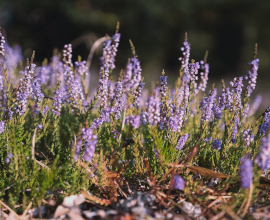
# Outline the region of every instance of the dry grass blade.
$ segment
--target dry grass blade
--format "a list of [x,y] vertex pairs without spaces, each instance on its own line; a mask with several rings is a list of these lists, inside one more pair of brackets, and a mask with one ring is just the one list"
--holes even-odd
[[217,220],[223,217],[226,213],[225,211],[219,213],[218,214],[208,220]]
[[50,170],[50,168],[41,162],[35,159],[35,162],[41,166],[46,168],[46,169]]
[[201,167],[187,166],[189,165],[185,166],[192,172],[198,173],[199,174],[208,178],[217,178],[221,179],[230,177],[229,175],[217,172],[211,170],[206,168]]
[[22,215],[22,217],[26,216],[26,215],[28,211],[32,205],[32,202],[30,202],[27,207],[24,211]]
[[84,190],[81,190],[81,194],[83,194],[85,198],[98,204],[107,206],[107,205],[111,204],[111,201],[107,199],[102,199],[97,197],[90,194],[91,195],[87,194]]
[[2,215],[6,218],[8,217],[8,213],[7,215],[4,211],[1,210]]
[[120,188],[119,184],[115,181],[114,182],[116,186],[119,190],[122,195],[126,198],[127,198],[127,196],[124,191]]
[[14,213],[17,218],[19,217],[12,209],[0,200],[1,205],[3,206],[11,212]]
[[237,220],[242,220],[242,218],[241,218],[229,207],[225,207],[226,212],[229,214],[232,219]]
[[248,200],[245,208],[243,214],[243,216],[245,216],[247,212],[251,202],[253,189],[253,185],[251,182],[249,193]]
[[35,158],[35,140],[37,128],[35,128],[32,140],[32,160],[36,159]]
[[265,177],[261,176],[260,179],[260,184],[256,187],[260,188],[264,188],[265,187],[270,186],[270,179],[269,179]]

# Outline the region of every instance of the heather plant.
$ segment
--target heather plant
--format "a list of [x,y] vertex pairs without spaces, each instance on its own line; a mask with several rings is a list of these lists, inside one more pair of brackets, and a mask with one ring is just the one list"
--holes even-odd
[[[119,187],[138,187],[138,182],[143,181],[146,190],[174,192],[180,197],[194,203],[209,201],[209,188],[215,192],[231,192],[230,200],[220,208],[236,210],[244,216],[252,202],[260,200],[255,196],[261,193],[262,175],[267,174],[270,160],[270,137],[268,131],[270,124],[270,107],[256,119],[254,115],[256,106],[250,106],[250,96],[256,86],[259,61],[256,57],[257,47],[247,75],[235,77],[227,86],[223,83],[220,95],[214,85],[206,94],[208,75],[211,74],[206,55],[202,61],[189,60],[191,48],[186,35],[183,45],[180,49],[179,77],[174,87],[169,88],[165,71],[162,71],[159,84],[144,97],[143,72],[134,46],[131,41],[132,57],[128,59],[125,70],[121,71],[117,82],[113,82],[111,77],[121,36],[117,27],[116,34],[104,42],[99,75],[99,82],[94,94],[90,94],[85,80],[90,74],[86,61],[79,59],[73,65],[72,58],[72,45],[64,45],[63,54],[55,55],[50,62],[46,61],[39,67],[34,64],[34,54],[26,63],[25,69],[20,69],[18,55],[12,57],[12,52],[1,34],[0,48],[1,64],[0,87],[1,93],[0,150],[0,199],[14,209],[23,210],[31,201],[38,206],[45,200],[51,198],[58,200],[67,195],[77,194],[81,191],[94,194],[101,204],[117,203]],[[218,183],[211,185],[211,178],[219,178]],[[251,108],[254,114],[249,114]]]

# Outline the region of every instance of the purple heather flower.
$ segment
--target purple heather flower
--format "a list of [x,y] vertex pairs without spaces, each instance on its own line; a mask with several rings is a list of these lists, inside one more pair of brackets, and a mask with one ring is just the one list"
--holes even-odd
[[270,126],[270,122],[266,122],[264,123],[259,126],[259,130],[258,131],[260,135],[265,135],[265,133],[269,130]]
[[142,71],[141,67],[140,62],[137,57],[138,56],[135,56],[129,60],[128,63],[126,67],[126,71],[123,77],[123,84],[125,93],[129,92],[132,90],[134,91],[139,85],[140,84],[142,79],[141,72]]
[[233,95],[231,91],[230,92],[230,88],[226,88],[226,93],[225,91],[226,97],[225,101],[226,99],[226,106],[225,104],[226,108],[227,108],[232,111],[233,111]]
[[209,69],[209,64],[204,62],[205,61],[200,61],[200,65],[201,69],[199,70],[201,70],[200,74],[201,78],[200,85],[199,83],[198,89],[202,91],[206,91],[205,90],[207,86],[208,79]]
[[0,32],[0,53],[4,58],[5,54],[5,46],[4,48],[5,41],[5,37],[3,36],[1,30]]
[[102,113],[101,113],[100,117],[104,123],[105,122],[110,123],[110,114],[114,113],[113,112],[113,108],[107,107],[106,109],[102,109]]
[[64,63],[60,61],[58,56],[56,55],[55,55],[51,58],[51,62],[49,67],[50,71],[50,73],[48,75],[48,84],[49,82],[50,86],[55,87],[57,84],[57,79],[59,79],[59,80],[62,84],[64,87],[65,81],[64,76],[66,68],[66,65],[62,64]]
[[195,80],[198,80],[198,75],[197,77],[198,73],[198,69],[200,68],[199,62],[193,62],[195,63],[190,63],[189,66],[189,74],[188,76],[192,82],[195,82]]
[[83,128],[82,131],[82,138],[86,141],[85,144],[85,150],[83,158],[84,159],[89,162],[92,162],[93,154],[94,156],[95,149],[97,142],[97,136],[93,134],[93,130],[90,128],[87,129]]
[[93,120],[93,122],[91,126],[90,125],[90,129],[92,129],[92,130],[97,128],[101,126],[104,122],[110,123],[110,114],[114,113],[112,112],[112,108],[108,107],[104,109],[102,109],[102,112],[99,118]]
[[147,121],[148,116],[146,111],[142,111],[140,116],[140,120],[143,126],[144,125],[148,122]]
[[19,115],[23,115],[27,109],[27,104],[29,96],[31,96],[33,93],[32,82],[31,82],[33,77],[34,71],[36,65],[32,63],[30,67],[28,66],[25,68],[24,75],[20,80],[19,88],[18,89],[16,94],[16,98],[17,102],[16,101],[17,106],[17,110],[15,111],[19,112]]
[[77,139],[76,150],[75,157],[74,155],[74,160],[77,160],[79,156],[81,150],[82,140],[81,139]]
[[11,80],[11,84],[15,85],[16,83],[17,85],[17,78],[14,73],[14,72],[17,67],[19,63],[19,62],[23,60],[23,57],[21,47],[17,45],[14,48],[10,47],[6,42],[4,45],[5,51],[4,68],[6,69],[8,78],[9,79]]
[[110,132],[114,134],[113,138],[118,139],[120,137],[118,135],[121,133],[115,130],[114,130]]
[[[115,67],[115,58],[118,46],[119,46],[120,36],[121,36],[120,33],[114,33],[116,34],[112,36],[112,40],[107,40],[103,45],[103,56],[101,57],[101,61],[103,61],[107,60],[107,64],[108,64],[110,69],[113,70]],[[101,64],[104,65],[104,63]]]
[[5,127],[5,121],[0,121],[0,133],[1,135],[4,131]]
[[56,116],[60,116],[60,114],[62,106],[63,93],[63,89],[59,87],[54,93],[54,103],[52,105],[55,107],[52,110],[53,114],[58,115]]
[[47,114],[47,113],[49,109],[49,107],[47,106],[45,106],[43,112],[43,114]]
[[38,129],[42,129],[43,127],[43,125],[41,124],[39,124],[35,127]]
[[250,104],[248,103],[247,102],[242,110],[241,115],[242,119],[243,117],[243,121],[245,124],[246,118],[247,118],[250,107]]
[[215,149],[220,150],[221,148],[221,139],[214,139],[212,143],[210,144],[212,144],[212,148]]
[[[0,73],[0,91],[3,91],[4,89],[4,78]],[[0,60],[0,62],[1,62],[1,61]]]
[[121,81],[118,81],[115,86],[114,94],[113,98],[114,99],[112,100],[117,102],[120,98],[122,95],[123,90],[123,86]]
[[124,90],[126,93],[130,91],[132,84],[131,86],[131,82],[133,74],[132,72],[133,68],[133,63],[129,61],[127,65],[126,64],[126,69],[125,73],[123,77],[123,81],[122,81],[124,86]]
[[75,63],[76,69],[76,73],[78,73],[80,75],[88,74],[88,68],[86,66],[86,61],[82,61],[80,62],[76,61]]
[[258,154],[255,158],[254,161],[263,171],[266,171],[268,169],[270,160],[270,135],[269,133],[267,137],[263,137],[261,141],[262,144],[261,144],[259,153]]
[[188,64],[189,66],[190,50],[190,43],[189,45],[188,41],[184,41],[183,43],[184,47],[181,47],[180,50],[182,51],[183,57],[180,57],[179,59],[181,62],[181,67],[184,71],[184,73],[182,81],[184,82],[186,82],[184,81],[189,82],[189,77],[188,79],[189,72],[189,68]]
[[211,137],[209,137],[204,140],[206,143],[207,143],[211,141]]
[[265,110],[264,115],[264,122],[270,122],[270,106]]
[[215,103],[216,93],[217,95],[217,90],[214,88],[211,94],[209,91],[210,95],[207,97],[205,97],[201,104],[202,115],[201,118],[202,124],[205,121],[210,121],[212,114],[212,109]]
[[37,69],[37,75],[40,79],[41,82],[39,83],[43,84],[47,84],[49,82],[50,78],[51,71],[52,71],[50,67],[46,65],[45,66],[39,67]]
[[112,101],[111,100],[113,99],[114,95],[114,88],[115,86],[114,85],[115,83],[109,80],[108,81],[108,100]]
[[251,94],[254,89],[255,89],[257,77],[257,73],[259,66],[259,59],[255,59],[253,60],[248,64],[251,65],[251,70],[248,71],[248,76],[245,78],[248,79],[247,93],[247,97],[250,97]]
[[254,139],[254,135],[250,134],[251,130],[249,129],[245,130],[242,131],[243,136],[243,140],[245,143],[244,147],[245,146],[246,147],[250,145],[250,144]]
[[[169,93],[168,92],[167,81],[167,76],[162,75],[161,77],[160,75],[160,85],[161,83],[160,92],[160,98],[161,102],[160,107],[160,123],[159,125],[161,130],[163,129],[167,129],[167,124],[169,117],[168,119],[169,114],[171,111],[171,106],[172,100],[168,98],[170,97],[166,95]],[[164,75],[164,72],[163,73]]]
[[133,74],[132,83],[131,85],[133,89],[137,88],[142,79],[141,73],[142,71],[141,67],[140,62],[136,56],[135,55],[132,59],[131,57],[131,62],[133,62]]
[[6,163],[9,164],[11,159],[12,159],[13,155],[12,153],[11,154],[10,152],[5,160]]
[[114,92],[113,100],[112,98],[111,102],[115,110],[115,119],[118,120],[120,118],[122,110],[123,110],[124,106],[124,101],[123,90],[123,86],[121,81],[118,81],[116,84]]
[[182,85],[177,95],[178,97],[178,98],[177,102],[182,104],[180,105],[185,108],[189,107],[188,106],[188,101],[190,94],[189,87],[186,83],[183,87]]
[[148,120],[149,124],[150,122],[151,126],[153,126],[160,122],[160,99],[159,99],[157,94],[158,90],[154,90],[154,94],[151,96],[150,96],[148,101],[146,105]]
[[75,107],[79,107],[79,103],[77,102],[82,102],[84,100],[84,96],[82,87],[81,82],[79,77],[78,76],[74,78],[73,79],[71,83],[70,99],[71,99],[73,104]]
[[160,76],[160,85],[161,83],[160,91],[161,97],[165,97],[168,89],[167,86],[167,80],[168,76]]
[[135,116],[131,115],[129,116],[127,116],[126,119],[126,123],[130,123],[135,129],[138,129],[140,125],[140,119],[141,119],[140,115]]
[[105,58],[103,65],[100,69],[99,78],[98,89],[99,93],[98,97],[100,101],[100,107],[103,108],[107,106],[108,92],[108,83],[109,71],[109,67]]
[[8,115],[10,120],[12,120],[12,117],[14,113],[11,109],[6,110],[8,111]]
[[175,149],[178,150],[182,150],[188,138],[189,134],[187,133],[185,133],[183,137],[182,135],[178,141],[177,145]]
[[215,103],[212,109],[216,118],[219,120],[221,119],[222,114],[222,110],[219,106],[218,107]]
[[242,109],[241,98],[243,83],[243,77],[237,77],[235,78],[234,79],[234,80],[230,82],[231,89],[231,93],[233,96],[234,106],[233,110],[235,110],[236,105],[238,109]]
[[169,121],[169,128],[170,128],[172,132],[180,132],[182,128],[184,122],[184,118],[186,115],[186,109],[184,108],[180,108],[180,110],[176,110],[175,113],[170,116]]
[[173,178],[173,187],[174,189],[183,190],[185,187],[185,182],[183,178],[178,176],[176,173]]
[[36,99],[37,102],[39,103],[43,101],[44,95],[42,91],[41,90],[41,81],[39,77],[37,75],[34,79],[33,84],[33,98]]
[[239,174],[240,176],[240,181],[241,187],[245,189],[250,188],[250,186],[252,182],[253,171],[251,170],[253,169],[252,162],[252,161],[248,158],[245,157],[240,160],[241,162]]
[[154,147],[155,159],[158,159],[159,156],[157,151]]
[[137,108],[139,107],[139,103],[143,88],[144,88],[145,83],[141,82],[140,82],[137,88],[134,92],[133,94],[134,96],[134,107],[138,107]]
[[218,98],[218,105],[221,110],[225,110],[224,109],[226,105],[227,98],[227,94],[225,86],[223,84],[223,87],[221,93],[221,94]]
[[232,136],[231,141],[232,143],[236,143],[236,136],[238,132],[238,128],[240,120],[238,117],[237,117],[235,121],[234,120],[234,125],[232,129],[233,131],[232,132]]
[[66,45],[64,45],[63,56],[63,61],[66,67],[66,69],[67,67],[69,71],[72,66],[73,68],[72,59],[72,45],[70,44]]

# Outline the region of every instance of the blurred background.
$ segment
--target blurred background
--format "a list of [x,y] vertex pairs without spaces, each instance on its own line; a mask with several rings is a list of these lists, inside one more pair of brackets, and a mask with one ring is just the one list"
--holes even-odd
[[[236,76],[244,76],[250,67],[248,63],[253,57],[255,43],[258,43],[258,58],[260,58],[258,84],[254,94],[261,93],[267,100],[267,94],[270,90],[269,82],[270,78],[270,0],[199,0],[172,0],[168,1],[162,0],[137,0],[133,1],[123,0],[101,0],[97,1],[87,0],[0,0],[0,25],[8,43],[12,46],[19,44],[22,48],[24,57],[30,57],[34,49],[36,51],[35,62],[41,64],[45,57],[50,59],[55,49],[61,50],[64,44],[72,43],[74,50],[73,60],[76,61],[79,54],[86,61],[93,42],[106,34],[110,35],[114,34],[117,22],[119,21],[121,37],[114,73],[116,75],[125,67],[128,58],[132,57],[129,42],[130,38],[133,42],[142,67],[142,73],[148,87],[151,80],[158,80],[163,68],[169,77],[169,82],[172,86],[179,74],[180,63],[178,59],[181,55],[180,49],[184,39],[184,33],[188,31],[188,39],[191,46],[191,58],[197,61],[202,60],[207,49],[209,52],[208,61],[210,65],[210,84],[214,82],[218,85],[223,77],[226,81],[231,80]],[[94,83],[98,76],[99,60],[102,52],[100,48],[95,54],[91,68],[91,76]]]

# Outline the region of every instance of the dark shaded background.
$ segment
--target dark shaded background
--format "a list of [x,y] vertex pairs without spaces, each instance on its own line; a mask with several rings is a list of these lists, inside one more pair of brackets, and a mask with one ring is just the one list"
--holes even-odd
[[[232,78],[236,76],[245,75],[248,68],[248,63],[253,58],[254,44],[258,42],[258,58],[260,59],[259,78],[260,87],[256,89],[258,93],[268,91],[268,84],[270,67],[269,63],[270,55],[270,0],[264,0],[177,0],[136,0],[132,1],[126,0],[36,0],[0,0],[0,23],[10,45],[20,44],[26,57],[31,56],[32,50],[36,51],[35,62],[40,62],[45,58],[50,58],[54,48],[62,49],[64,44],[74,42],[74,62],[79,53],[85,61],[94,40],[107,34],[112,35],[115,31],[116,23],[120,20],[120,32],[122,36],[120,41],[119,52],[116,58],[116,74],[120,72],[120,68],[124,68],[128,58],[132,56],[128,40],[132,39],[138,56],[141,61],[144,76],[147,82],[158,78],[163,68],[168,75],[171,83],[178,77],[180,63],[177,59],[181,54],[179,49],[184,39],[184,33],[188,31],[188,36],[191,47],[191,57],[197,61],[203,58],[205,51],[209,49],[210,78],[219,82],[221,78]],[[97,53],[94,58],[94,65],[93,70],[98,70],[98,57],[102,53]]]

